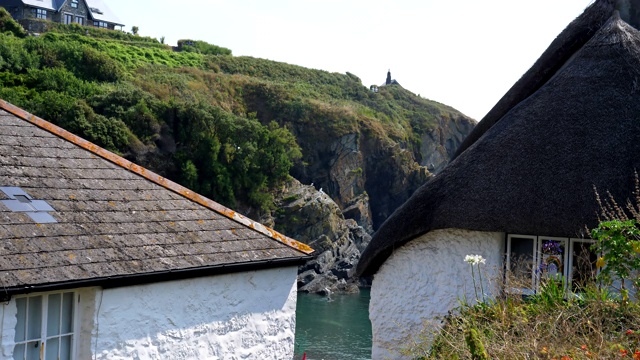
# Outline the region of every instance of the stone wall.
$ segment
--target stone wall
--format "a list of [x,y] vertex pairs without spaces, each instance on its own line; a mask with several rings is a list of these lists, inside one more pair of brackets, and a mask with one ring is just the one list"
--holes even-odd
[[89,15],[87,7],[85,1],[80,0],[76,9],[71,6],[71,1],[67,0],[61,8],[53,17],[53,21],[61,23],[64,23],[64,14],[73,14],[74,18],[72,22],[76,22],[75,17],[82,17],[84,20],[83,25],[92,25],[92,23],[89,19]]
[[496,279],[502,268],[504,249],[504,234],[452,229],[432,231],[395,250],[374,276],[369,309],[373,333],[372,359],[403,359],[398,350],[411,343],[412,339],[422,330],[426,321],[433,321],[432,329],[436,329],[438,324],[436,317],[445,315],[458,304],[459,300],[465,298],[469,300],[475,299],[474,285],[469,264],[464,262],[464,256],[472,254],[482,255],[486,259],[486,263],[483,267],[484,290],[495,293],[487,279]]

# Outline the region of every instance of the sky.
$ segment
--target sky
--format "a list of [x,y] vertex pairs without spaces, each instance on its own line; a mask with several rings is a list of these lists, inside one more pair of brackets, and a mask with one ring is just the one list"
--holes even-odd
[[201,40],[231,49],[235,56],[252,56],[332,72],[356,74],[366,86],[383,84],[388,70],[403,87],[425,98],[449,105],[477,120],[481,119],[536,60],[558,34],[593,1],[590,0],[337,0],[103,0],[125,25],[124,30],[130,32],[133,26],[138,26],[140,35],[158,38],[165,36],[165,43],[175,45],[179,39]]

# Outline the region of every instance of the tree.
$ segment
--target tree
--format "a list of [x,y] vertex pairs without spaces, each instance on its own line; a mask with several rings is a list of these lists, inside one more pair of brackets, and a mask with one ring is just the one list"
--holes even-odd
[[133,35],[138,35],[139,29],[139,27],[138,26],[134,26],[133,25],[132,30]]

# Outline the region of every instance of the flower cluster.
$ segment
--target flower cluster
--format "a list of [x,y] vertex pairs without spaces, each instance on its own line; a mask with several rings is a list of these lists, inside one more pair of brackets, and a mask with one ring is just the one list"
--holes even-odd
[[562,247],[560,243],[555,241],[544,241],[542,246],[542,250],[544,254],[553,254],[557,255],[563,253],[563,251]]
[[485,264],[486,260],[480,255],[466,255],[464,259],[464,261],[472,265]]

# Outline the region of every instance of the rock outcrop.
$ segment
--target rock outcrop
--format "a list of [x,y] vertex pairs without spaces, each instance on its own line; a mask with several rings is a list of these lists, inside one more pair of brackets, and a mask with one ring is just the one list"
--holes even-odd
[[271,219],[261,219],[265,224],[273,225],[279,231],[308,244],[316,250],[316,258],[300,268],[298,279],[299,290],[317,293],[343,291],[357,291],[357,279],[352,275],[362,252],[367,245],[371,238],[369,232],[352,219],[345,219],[339,207],[322,189],[318,190],[314,186],[302,184],[295,179],[283,186],[277,196],[277,202],[278,208]]

